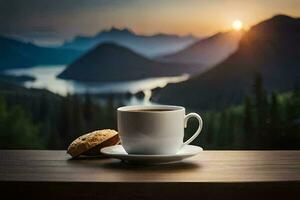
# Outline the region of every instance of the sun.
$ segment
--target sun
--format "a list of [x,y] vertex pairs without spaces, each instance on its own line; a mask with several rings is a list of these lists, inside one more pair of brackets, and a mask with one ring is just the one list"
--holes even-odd
[[243,23],[239,20],[234,20],[232,23],[232,28],[237,31],[241,30],[243,27]]

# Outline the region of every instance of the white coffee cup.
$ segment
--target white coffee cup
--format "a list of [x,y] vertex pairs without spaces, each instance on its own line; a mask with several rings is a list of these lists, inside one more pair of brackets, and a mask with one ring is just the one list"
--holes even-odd
[[[117,108],[118,116],[118,130],[122,144],[126,152],[130,154],[157,155],[166,155],[175,154],[185,145],[190,143],[200,134],[203,124],[201,117],[195,113],[185,114],[185,108],[180,106],[158,105],[153,105],[149,106],[128,106]],[[187,122],[190,117],[195,117],[199,123],[198,129],[191,138],[184,142],[184,129],[187,125]]]

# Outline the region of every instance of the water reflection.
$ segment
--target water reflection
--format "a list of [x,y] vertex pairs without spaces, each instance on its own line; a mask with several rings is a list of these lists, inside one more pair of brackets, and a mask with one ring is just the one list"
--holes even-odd
[[131,96],[123,100],[124,105],[143,104],[153,104],[150,100],[152,95],[152,90],[156,88],[160,88],[164,87],[169,83],[174,83],[184,81],[188,79],[188,75],[185,75],[173,77],[168,77],[150,78],[141,80],[133,81],[114,82],[92,83],[87,83],[76,81],[65,80],[59,79],[56,76],[63,71],[67,67],[64,65],[58,65],[54,66],[37,66],[29,68],[15,69],[9,70],[4,73],[12,75],[26,75],[31,76],[37,79],[34,81],[29,81],[24,83],[24,86],[28,88],[42,88],[64,96],[69,93],[72,94],[80,94],[84,93],[99,94],[124,94],[129,93],[133,94],[143,92],[142,99],[135,96]]

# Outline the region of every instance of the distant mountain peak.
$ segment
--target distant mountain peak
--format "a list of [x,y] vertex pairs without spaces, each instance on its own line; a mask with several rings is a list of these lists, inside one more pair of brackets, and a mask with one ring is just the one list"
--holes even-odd
[[198,73],[201,69],[200,65],[181,65],[173,63],[172,64],[162,63],[146,58],[124,46],[111,42],[106,42],[99,45],[82,56],[66,68],[58,77],[62,78],[90,82],[117,81],[137,80],[152,77],[177,76],[186,73]]
[[299,19],[286,15],[280,14],[281,15],[276,15],[271,18],[266,20],[259,24],[264,24],[262,23],[268,24],[266,23],[273,24],[286,24],[292,22],[298,21]]
[[239,41],[244,31],[228,31],[226,32],[219,32],[213,35],[196,42],[177,52],[171,54],[165,55],[157,59],[167,62],[190,63],[199,63],[203,64],[208,67],[210,67],[222,61],[226,58],[237,49]]
[[133,33],[133,31],[131,29],[127,28],[121,28],[111,27],[110,32],[116,32],[129,33]]
[[99,44],[94,50],[94,51],[101,50],[109,50],[111,49],[115,51],[124,51],[131,52],[135,54],[136,54],[135,52],[130,49],[127,48],[114,42],[106,42]]
[[123,28],[123,29],[115,27],[111,27],[110,29],[104,30],[99,32],[96,36],[100,36],[104,34],[120,35],[136,35],[131,29],[127,28]]
[[82,52],[75,50],[64,49],[45,47],[38,46],[34,44],[29,42],[25,42],[17,39],[8,37],[6,36],[0,35],[0,52],[1,50],[0,59],[0,71],[13,68],[20,68],[29,67],[37,65],[50,64],[66,64],[71,62],[80,56]]
[[224,37],[226,35],[241,35],[245,33],[246,31],[243,29],[242,29],[238,31],[234,30],[222,31],[218,32],[211,36],[209,37]]
[[259,23],[251,28],[251,30],[266,29],[275,29],[283,31],[288,31],[284,28],[294,26],[294,24],[298,24],[300,23],[298,18],[295,18],[287,15],[279,14],[274,16]]
[[276,14],[278,15],[274,15],[271,19],[272,20],[288,20],[295,19],[293,17],[283,14]]
[[136,33],[128,28],[122,28],[113,27],[101,31],[97,34],[92,36],[78,36],[64,43],[61,48],[67,49],[88,50],[94,48],[98,45],[102,43],[109,42],[114,42],[121,45],[126,47],[147,57],[154,57],[160,55],[171,53],[184,48],[189,45],[196,41],[199,38],[165,34],[145,35]]

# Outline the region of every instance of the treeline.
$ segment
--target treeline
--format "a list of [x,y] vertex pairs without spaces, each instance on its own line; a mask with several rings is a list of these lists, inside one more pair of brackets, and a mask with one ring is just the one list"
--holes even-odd
[[1,91],[0,96],[0,149],[65,149],[71,141],[82,134],[93,130],[105,128],[116,128],[116,114],[115,110],[117,106],[113,98],[109,98],[105,104],[99,102],[88,94],[79,96],[75,95],[69,95],[63,97],[45,92],[8,92]]
[[[59,96],[45,90],[29,90],[24,88],[0,84],[0,149],[66,149],[71,141],[82,134],[93,130],[107,128],[117,129],[116,108],[122,104],[115,101],[113,97],[104,102],[100,102],[99,99],[88,94],[84,95],[68,95],[64,97]],[[253,91],[250,95],[245,97],[243,104],[230,107],[221,111],[210,111],[203,113],[199,112],[203,118],[204,126],[202,133],[194,142],[194,144],[200,145],[207,149],[300,149],[300,90],[296,88],[292,92],[282,93],[273,92],[268,94],[264,89],[261,77],[257,74],[253,86]],[[186,136],[187,137],[193,132],[197,125],[195,121],[191,120]]]
[[[280,94],[273,92],[269,95],[264,89],[262,79],[259,75],[257,75],[253,85],[253,91],[251,95],[245,97],[243,105],[231,107],[219,112],[207,112],[203,114],[204,122],[204,127],[202,135],[195,142],[209,149],[300,149],[300,91],[297,87],[291,92]],[[197,125],[193,124],[194,128]],[[192,132],[190,129],[188,133]]]

